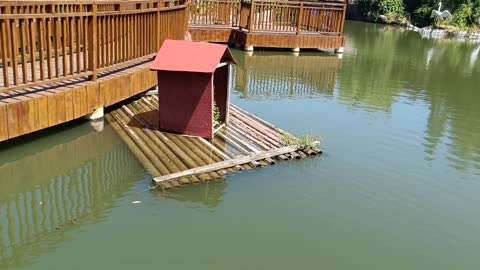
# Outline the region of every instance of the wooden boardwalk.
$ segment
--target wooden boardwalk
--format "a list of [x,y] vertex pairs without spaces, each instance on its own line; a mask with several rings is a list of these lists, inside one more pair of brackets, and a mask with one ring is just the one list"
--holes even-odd
[[156,73],[149,71],[149,64],[164,39],[183,39],[187,28],[186,12],[190,1],[176,0],[110,1],[101,0],[97,1],[0,1],[0,142],[73,120],[91,114],[94,110],[112,105],[156,86]]
[[242,170],[256,168],[273,164],[278,160],[298,159],[305,158],[310,155],[316,155],[320,153],[319,149],[285,144],[283,137],[292,135],[233,105],[229,108],[231,113],[229,125],[219,130],[211,142],[201,138],[158,131],[158,97],[144,97],[107,114],[107,119],[144,166],[154,177],[154,183],[166,189],[180,186],[184,184],[202,182],[221,178],[226,174]]
[[86,78],[77,78],[55,83],[12,91],[0,93],[0,141],[9,139],[63,123],[85,116],[97,108],[109,106],[131,97],[157,85],[155,73],[149,70],[150,61],[140,60],[139,62],[107,72],[101,73],[97,80],[91,81]]
[[156,74],[148,70],[149,63],[165,39],[184,39],[189,30],[194,41],[233,42],[251,50],[255,46],[285,48],[328,48],[341,49],[345,41],[342,34],[346,2],[341,1],[310,2],[251,0],[147,0],[125,1],[121,0],[43,1],[18,1],[9,0],[0,2],[0,142],[89,115],[95,110],[112,105],[156,86]]

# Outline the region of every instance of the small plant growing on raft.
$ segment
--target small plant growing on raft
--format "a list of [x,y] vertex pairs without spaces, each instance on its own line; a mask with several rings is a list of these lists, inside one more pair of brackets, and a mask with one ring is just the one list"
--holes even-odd
[[306,133],[300,137],[296,137],[288,135],[283,135],[282,137],[282,141],[285,145],[290,146],[299,146],[304,149],[312,148],[316,148],[320,143],[320,137],[312,134],[310,133]]
[[220,126],[221,125],[220,114],[218,107],[215,101],[213,103],[213,120],[214,128],[216,128]]

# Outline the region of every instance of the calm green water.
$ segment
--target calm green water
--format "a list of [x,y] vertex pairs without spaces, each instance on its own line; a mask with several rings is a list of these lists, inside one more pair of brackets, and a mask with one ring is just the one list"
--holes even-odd
[[[321,269],[479,269],[480,229],[480,45],[461,42],[422,40],[417,34],[371,24],[348,23],[346,29],[348,41],[343,59],[321,52],[302,52],[297,58],[288,52],[256,52],[250,57],[240,51],[233,51],[239,63],[235,73],[235,90],[233,102],[288,130],[299,134],[308,131],[322,136],[324,155],[318,158],[280,163],[274,166],[229,176],[223,181],[186,187],[166,193],[147,190],[150,177],[108,125],[102,132],[95,132],[89,123],[74,123],[8,144],[0,144],[0,269]],[[139,199],[142,204],[130,204]]]

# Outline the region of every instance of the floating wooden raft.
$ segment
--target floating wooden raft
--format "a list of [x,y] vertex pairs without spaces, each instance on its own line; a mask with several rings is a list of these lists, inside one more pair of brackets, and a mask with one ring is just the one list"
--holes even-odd
[[163,132],[158,130],[158,98],[154,96],[144,97],[107,114],[106,118],[143,165],[153,176],[154,183],[166,189],[180,186],[184,184],[220,179],[226,174],[241,170],[256,168],[273,164],[278,160],[299,159],[322,153],[317,149],[306,149],[299,146],[288,146],[283,143],[282,137],[292,135],[241,109],[231,104],[229,125],[216,132],[213,141],[208,141],[202,138]]

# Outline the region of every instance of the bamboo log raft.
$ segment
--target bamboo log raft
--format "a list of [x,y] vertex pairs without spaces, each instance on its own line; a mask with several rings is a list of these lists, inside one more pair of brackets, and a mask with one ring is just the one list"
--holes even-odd
[[222,179],[224,175],[238,171],[275,164],[276,160],[301,159],[321,153],[320,149],[298,145],[286,145],[283,137],[296,138],[287,132],[278,128],[262,119],[233,105],[230,108],[230,120],[229,125],[222,128],[216,133],[214,139],[209,141],[202,138],[182,135],[166,132],[158,130],[158,97],[150,96],[129,103],[107,114],[106,117],[114,129],[138,159],[153,177],[153,183],[164,189],[174,188],[186,184]]

